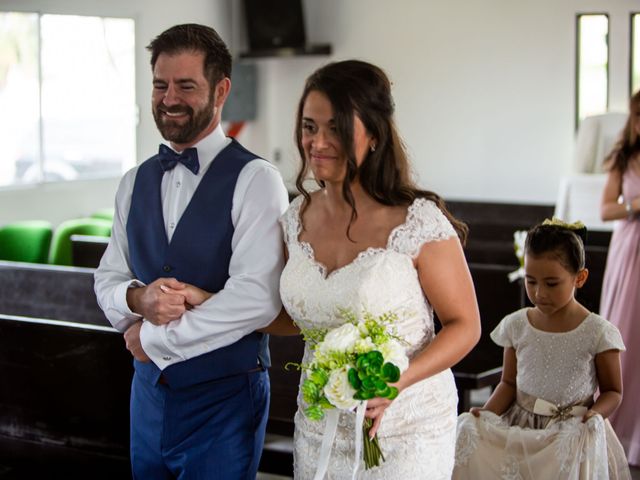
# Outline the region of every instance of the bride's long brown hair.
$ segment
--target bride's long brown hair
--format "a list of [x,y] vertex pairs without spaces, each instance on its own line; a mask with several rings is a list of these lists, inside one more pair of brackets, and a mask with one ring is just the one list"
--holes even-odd
[[[357,178],[366,193],[382,204],[392,206],[408,206],[417,198],[426,198],[434,202],[451,223],[464,245],[469,228],[448,211],[442,198],[433,192],[419,189],[412,180],[410,166],[405,146],[397,131],[393,118],[394,108],[389,79],[380,67],[358,60],[349,60],[329,64],[319,69],[308,78],[298,106],[295,138],[301,158],[302,165],[296,179],[296,188],[306,199],[301,215],[311,201],[309,193],[302,184],[308,175],[309,167],[302,144],[302,114],[305,101],[310,91],[317,91],[326,95],[332,105],[336,130],[347,159],[346,175],[342,185],[342,195],[352,210],[347,236],[351,225],[358,215],[350,185]],[[376,150],[368,152],[359,168],[356,162],[353,140],[353,116],[355,112],[368,132],[376,141]],[[324,182],[318,180],[319,186],[324,187]]]

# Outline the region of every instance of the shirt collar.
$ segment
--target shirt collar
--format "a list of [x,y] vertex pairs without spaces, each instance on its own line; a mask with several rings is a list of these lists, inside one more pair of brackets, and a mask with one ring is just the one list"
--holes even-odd
[[[202,176],[206,171],[213,160],[231,141],[231,139],[225,136],[222,126],[219,124],[211,133],[192,146],[197,149],[200,168],[198,176]],[[167,146],[171,146],[168,142]]]

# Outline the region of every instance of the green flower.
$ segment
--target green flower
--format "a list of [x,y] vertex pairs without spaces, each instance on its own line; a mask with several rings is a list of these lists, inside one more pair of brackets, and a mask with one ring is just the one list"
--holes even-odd
[[314,370],[308,375],[308,379],[320,388],[325,386],[329,378],[329,373],[325,369],[319,368]]
[[324,416],[324,412],[322,407],[318,405],[309,405],[305,410],[305,414],[309,419],[317,421],[321,420]]
[[315,383],[308,379],[303,382],[301,389],[303,396],[304,401],[309,404],[315,403],[319,400],[321,392],[321,388]]

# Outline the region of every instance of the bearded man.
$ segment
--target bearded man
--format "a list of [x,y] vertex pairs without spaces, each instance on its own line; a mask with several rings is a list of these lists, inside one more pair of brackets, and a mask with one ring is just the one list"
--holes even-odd
[[126,346],[134,358],[135,371],[131,394],[131,461],[134,479],[255,479],[263,443],[269,403],[268,337],[255,331],[269,324],[282,308],[277,287],[283,264],[282,234],[277,221],[288,205],[287,193],[277,169],[225,136],[221,127],[221,112],[231,87],[231,57],[226,46],[214,29],[193,23],[171,27],[149,44],[153,76],[152,113],[159,131],[167,143],[160,145],[159,152],[124,175],[116,195],[116,210],[111,239],[94,277],[98,301],[112,325],[124,334]]

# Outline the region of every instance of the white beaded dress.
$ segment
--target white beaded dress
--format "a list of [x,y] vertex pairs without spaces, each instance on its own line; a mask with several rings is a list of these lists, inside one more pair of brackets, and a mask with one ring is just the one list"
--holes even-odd
[[[325,267],[316,261],[311,246],[298,240],[301,229],[299,212],[304,197],[298,196],[281,219],[288,253],[288,261],[282,274],[280,287],[283,303],[291,318],[303,329],[339,326],[344,321],[337,315],[338,309],[345,308],[357,312],[366,310],[375,316],[392,311],[398,314],[396,333],[407,342],[407,354],[412,357],[434,339],[433,311],[421,288],[414,261],[424,243],[447,239],[457,235],[450,223],[434,203],[425,199],[416,199],[408,209],[406,221],[391,231],[386,248],[370,248],[360,253],[354,261],[328,274]],[[355,413],[345,412],[340,414],[337,433],[332,448],[326,479],[350,479],[355,461],[361,462],[357,479],[422,479],[441,480],[450,479],[454,461],[456,423],[457,394],[452,372],[448,369],[404,390],[385,412],[378,436],[386,462],[367,471],[361,459],[355,459]],[[304,400],[299,392],[294,435],[294,477],[301,480],[314,479],[326,420],[312,421],[304,415]],[[303,361],[309,362],[310,350],[306,346]]]
[[556,333],[539,330],[532,326],[527,317],[527,307],[505,317],[491,334],[493,341],[502,347],[512,347],[516,350],[518,399],[501,417],[487,411],[481,411],[479,419],[467,412],[459,416],[454,480],[491,478],[509,480],[526,480],[549,479],[578,480],[630,479],[629,470],[623,450],[609,422],[597,414],[583,424],[581,412],[554,419],[550,416],[533,413],[535,400],[542,399],[557,407],[590,406],[597,389],[597,379],[594,359],[596,354],[609,350],[625,350],[619,331],[610,322],[592,312],[572,331]]

